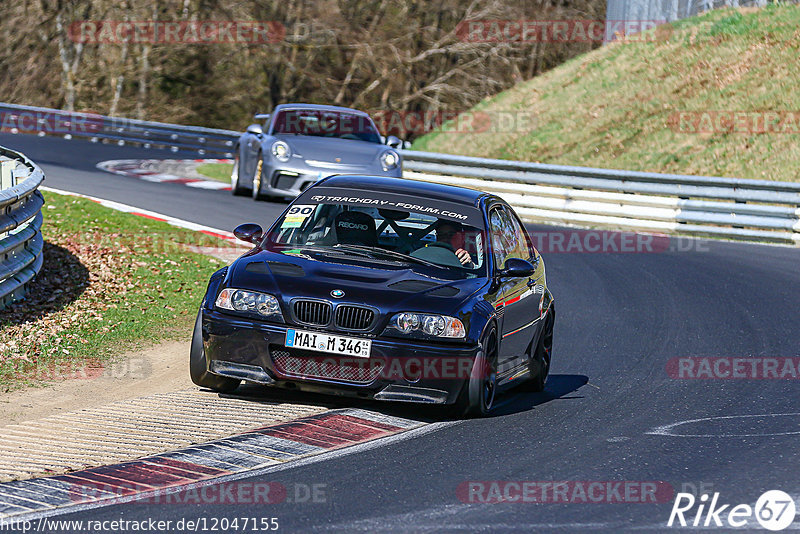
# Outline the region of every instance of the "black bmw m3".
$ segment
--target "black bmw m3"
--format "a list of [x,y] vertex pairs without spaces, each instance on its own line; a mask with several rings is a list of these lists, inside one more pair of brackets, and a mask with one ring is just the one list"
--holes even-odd
[[455,405],[460,414],[487,415],[499,390],[524,382],[533,391],[543,391],[550,366],[555,310],[552,296],[547,287],[544,263],[512,208],[499,197],[463,188],[386,177],[334,176],[319,182],[295,199],[266,233],[256,223],[237,226],[235,236],[256,246],[233,263],[213,274],[198,315],[191,350],[190,366],[193,383],[219,391],[233,391],[243,380],[269,386],[389,401]]

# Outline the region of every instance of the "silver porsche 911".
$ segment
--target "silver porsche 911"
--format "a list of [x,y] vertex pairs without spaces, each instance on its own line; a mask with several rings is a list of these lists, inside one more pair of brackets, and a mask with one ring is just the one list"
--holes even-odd
[[340,174],[355,174],[394,177],[401,177],[402,161],[398,149],[402,142],[394,136],[388,136],[385,143],[371,118],[364,112],[348,108],[306,104],[283,104],[276,107],[271,115],[255,115],[256,120],[262,120],[263,124],[251,124],[237,142],[231,179],[233,195],[251,194],[254,199],[294,197],[324,177]]

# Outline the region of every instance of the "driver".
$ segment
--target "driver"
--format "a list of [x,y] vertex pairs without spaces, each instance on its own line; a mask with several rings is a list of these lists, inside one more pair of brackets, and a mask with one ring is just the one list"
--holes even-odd
[[462,248],[463,242],[463,228],[460,223],[443,220],[440,221],[436,229],[436,241],[450,246],[454,251],[461,264],[468,268],[474,268],[474,263],[469,253]]

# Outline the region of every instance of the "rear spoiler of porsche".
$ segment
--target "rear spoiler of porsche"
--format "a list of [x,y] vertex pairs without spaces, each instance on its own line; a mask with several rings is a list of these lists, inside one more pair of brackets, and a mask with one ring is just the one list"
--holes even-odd
[[261,120],[265,121],[269,119],[271,115],[267,113],[258,113],[254,115],[254,119],[259,121]]

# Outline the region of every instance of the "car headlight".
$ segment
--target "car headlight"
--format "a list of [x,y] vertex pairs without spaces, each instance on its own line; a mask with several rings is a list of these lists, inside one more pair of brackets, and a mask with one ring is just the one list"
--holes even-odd
[[393,151],[387,151],[382,154],[380,158],[382,166],[385,171],[393,169],[397,167],[399,163],[400,159],[399,155]]
[[385,333],[390,334],[427,339],[443,338],[460,339],[466,337],[466,331],[462,322],[458,319],[443,315],[402,312],[391,317]]
[[282,141],[277,141],[271,146],[271,151],[274,157],[280,161],[284,162],[288,161],[291,155],[291,151],[288,144]]
[[247,313],[255,314],[261,317],[275,321],[284,322],[279,303],[276,297],[268,294],[237,289],[225,288],[219,294],[215,302],[216,307],[223,309]]

